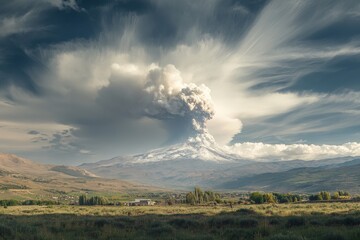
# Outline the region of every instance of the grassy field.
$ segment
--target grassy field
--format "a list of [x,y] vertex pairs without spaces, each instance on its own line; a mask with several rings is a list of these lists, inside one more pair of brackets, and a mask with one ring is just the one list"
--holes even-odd
[[228,206],[188,206],[184,205],[140,207],[90,206],[17,206],[0,209],[0,239],[273,239],[322,239],[326,240],[337,239],[360,239],[360,203],[316,203],[312,204],[242,205],[236,205],[232,208]]

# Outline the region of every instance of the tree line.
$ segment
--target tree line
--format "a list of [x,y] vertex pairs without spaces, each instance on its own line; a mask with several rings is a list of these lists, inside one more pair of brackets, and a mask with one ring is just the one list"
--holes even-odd
[[250,194],[250,201],[251,201],[257,204],[268,203],[288,203],[301,201],[302,199],[300,195],[287,193],[286,194],[276,193],[266,193],[254,192]]
[[324,191],[319,192],[319,193],[307,196],[301,196],[297,194],[285,193],[287,194],[277,193],[267,193],[255,192],[251,193],[249,198],[251,202],[258,204],[267,203],[287,203],[298,202],[302,200],[317,201],[325,201],[343,199],[349,199],[352,197],[351,196],[348,192],[344,191],[338,191],[331,194],[329,194],[331,193]]
[[110,202],[106,199],[108,198],[97,196],[89,197],[89,199],[86,195],[83,195],[79,196],[79,202],[78,200],[79,205],[108,205],[109,203]]
[[190,192],[186,194],[186,203],[193,205],[203,204],[205,203],[214,202],[219,203],[221,202],[221,198],[219,194],[211,191],[204,191],[199,187],[195,187],[193,192]]
[[330,193],[325,191],[322,191],[317,194],[311,195],[309,197],[310,202],[311,201],[326,201],[331,200],[346,199],[350,199],[351,197],[351,196],[348,192],[344,191],[339,191],[335,192],[331,195]]
[[59,203],[54,201],[48,200],[27,200],[23,201],[11,199],[9,200],[0,200],[0,206],[5,206],[3,207],[11,206],[28,205],[58,205]]

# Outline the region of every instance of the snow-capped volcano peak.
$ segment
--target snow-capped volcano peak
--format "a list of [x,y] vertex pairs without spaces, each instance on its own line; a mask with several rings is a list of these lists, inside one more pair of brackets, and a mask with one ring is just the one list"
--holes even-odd
[[192,137],[189,137],[185,143],[177,144],[167,147],[153,150],[146,153],[133,156],[133,163],[137,163],[154,162],[172,160],[191,159],[211,161],[220,162],[226,162],[233,161],[239,159],[239,156],[231,153],[217,145],[213,137],[206,131],[198,134]]

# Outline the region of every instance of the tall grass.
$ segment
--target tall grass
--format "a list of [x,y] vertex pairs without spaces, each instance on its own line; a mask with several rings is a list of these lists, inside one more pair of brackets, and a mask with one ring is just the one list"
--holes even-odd
[[360,203],[328,203],[326,204],[298,204],[258,205],[237,205],[232,208],[225,206],[185,206],[187,205],[140,207],[90,206],[12,206],[0,209],[0,239],[214,239],[254,239],[288,240],[343,239],[347,240],[360,239]]

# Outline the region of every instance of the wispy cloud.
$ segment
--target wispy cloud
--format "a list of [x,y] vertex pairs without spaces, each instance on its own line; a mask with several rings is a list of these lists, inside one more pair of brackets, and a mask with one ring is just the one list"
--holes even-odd
[[[313,40],[311,36],[328,27],[349,18],[356,18],[349,11],[360,7],[359,1],[316,1],[304,0],[286,1],[272,0],[255,14],[247,6],[214,0],[209,3],[188,1],[151,1],[137,10],[112,13],[113,5],[101,8],[103,30],[94,39],[77,39],[28,50],[29,56],[39,61],[44,68],[29,71],[32,79],[41,87],[41,94],[34,96],[13,86],[2,91],[2,95],[13,101],[11,105],[6,105],[0,113],[0,118],[9,122],[13,121],[23,124],[24,119],[29,122],[51,122],[73,128],[74,144],[64,143],[65,138],[57,132],[47,133],[52,142],[49,146],[71,152],[75,148],[81,151],[98,151],[101,156],[146,150],[163,144],[175,134],[167,129],[167,121],[138,114],[143,106],[139,92],[143,87],[151,65],[163,68],[169,64],[174,65],[185,84],[205,85],[210,88],[215,110],[214,118],[208,124],[209,129],[221,143],[227,143],[236,135],[232,143],[241,142],[242,138],[266,140],[272,137],[285,142],[293,142],[307,138],[306,134],[329,132],[358,126],[354,119],[359,118],[359,93],[355,90],[350,91],[322,93],[291,88],[305,76],[320,71],[329,71],[327,63],[334,59],[360,56],[360,42],[357,37],[344,41]],[[32,18],[37,21],[32,11],[27,15],[16,17],[8,16],[2,19],[3,37],[33,30],[42,24],[33,24]],[[43,1],[41,5],[61,9],[81,10],[76,1]],[[182,121],[174,117],[172,121],[180,126]],[[18,0],[14,4],[25,3]],[[24,133],[34,129],[29,127]],[[321,83],[326,84],[326,79]]]
[[19,34],[26,33],[32,31],[39,30],[39,27],[35,25],[36,21],[37,21],[39,12],[32,10],[27,11],[24,15],[18,16],[7,16],[0,18],[0,38],[6,37],[11,35],[14,34]]
[[66,9],[69,8],[77,11],[81,11],[75,0],[41,0],[37,2],[33,1],[17,0],[13,0],[15,1],[10,1],[2,6],[5,11],[0,12],[0,39],[15,34],[22,34],[31,32],[36,31],[47,30],[46,22],[43,26],[40,20],[45,11],[50,8]]

